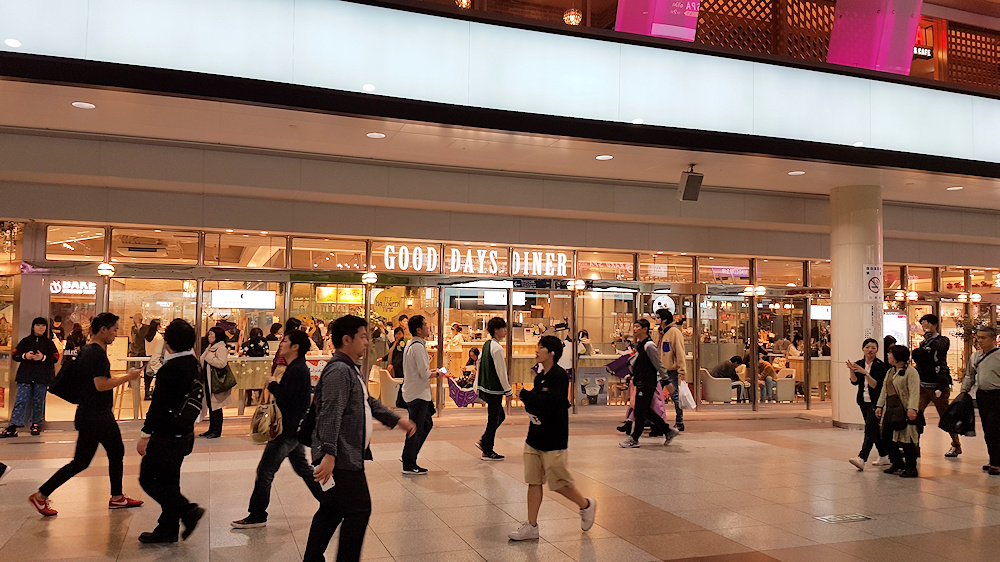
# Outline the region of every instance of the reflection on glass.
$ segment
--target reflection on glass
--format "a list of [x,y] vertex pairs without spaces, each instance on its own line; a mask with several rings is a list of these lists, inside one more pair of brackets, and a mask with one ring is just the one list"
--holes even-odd
[[640,269],[639,274],[639,281],[658,282],[681,282],[688,283],[693,282],[693,258],[687,256],[671,255],[658,252],[654,254],[639,254]]
[[756,261],[757,273],[757,284],[762,285],[796,287],[801,287],[803,284],[803,263],[799,261],[788,261],[765,259],[759,259]]
[[749,265],[749,259],[744,259],[713,257],[705,257],[700,259],[699,272],[701,283],[711,283],[744,285],[750,283]]
[[293,238],[292,243],[292,267],[298,269],[341,270],[356,270],[361,271],[365,270],[366,248],[366,242],[362,241],[329,239]]
[[104,260],[105,232],[102,228],[65,226],[48,226],[47,230],[46,251],[46,259],[53,260],[92,261],[99,262]]
[[263,235],[207,233],[205,237],[205,264],[226,267],[257,268],[285,268],[285,263],[286,242],[284,237],[274,237]]
[[634,280],[634,268],[633,253],[616,253],[579,251],[577,257],[577,275],[580,279],[599,280]]
[[112,232],[111,249],[111,254],[113,258],[120,262],[187,264],[197,264],[198,252],[198,234],[157,230],[123,229],[114,228]]

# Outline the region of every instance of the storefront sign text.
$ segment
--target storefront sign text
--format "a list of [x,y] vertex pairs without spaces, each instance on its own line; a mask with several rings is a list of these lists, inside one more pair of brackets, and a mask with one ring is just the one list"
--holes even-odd
[[436,246],[417,246],[411,247],[404,245],[386,245],[383,254],[383,265],[386,270],[391,271],[436,272],[438,268],[439,252]]
[[351,287],[316,287],[316,302],[321,303],[333,303],[364,304],[364,289]]
[[516,276],[520,275],[529,276],[554,277],[569,277],[570,253],[561,251],[546,251],[514,250],[511,257],[511,275]]
[[82,295],[91,296],[96,295],[97,286],[96,282],[60,280],[55,280],[50,283],[50,294],[57,295]]
[[377,314],[385,318],[394,318],[403,308],[403,297],[399,293],[386,289],[380,291],[374,298],[372,304],[372,311]]

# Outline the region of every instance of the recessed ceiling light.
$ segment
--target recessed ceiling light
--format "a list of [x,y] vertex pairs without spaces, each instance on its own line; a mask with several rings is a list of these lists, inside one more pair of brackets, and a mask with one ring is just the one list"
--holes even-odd
[[959,191],[964,189],[964,187],[962,186],[952,186],[945,189],[948,191]]
[[261,233],[259,234],[266,235],[268,234],[268,231],[263,230],[259,232]]
[[234,232],[233,229],[226,229],[225,232],[230,233]]
[[22,44],[19,40],[12,38],[7,38],[4,42],[5,45],[12,48],[18,48],[22,46]]
[[383,139],[387,136],[383,133],[377,132],[370,132],[365,135],[369,138],[374,139]]
[[790,176],[800,176],[805,175],[806,171],[796,170],[798,171],[792,171],[788,172],[789,177]]
[[76,101],[71,104],[74,107],[81,109],[95,109],[97,105],[91,104],[93,103],[78,101]]
[[375,87],[374,85],[369,83],[370,84],[364,84],[362,87],[363,90],[367,92],[374,92],[376,88]]
[[644,124],[644,120],[641,118],[637,118],[635,119],[631,120],[632,124],[636,124],[639,125]]
[[679,255],[685,256],[688,254],[685,252],[683,252]]
[[159,229],[155,229],[154,232],[158,233],[163,232]]
[[608,161],[613,159],[613,155],[602,154],[604,155],[600,155],[596,156],[596,160],[603,161]]
[[860,141],[853,143],[853,146],[856,147],[862,147],[864,146],[864,142]]

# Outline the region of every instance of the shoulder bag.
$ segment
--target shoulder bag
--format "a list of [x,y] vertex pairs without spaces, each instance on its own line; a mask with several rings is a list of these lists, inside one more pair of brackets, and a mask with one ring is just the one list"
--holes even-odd
[[277,406],[273,397],[269,394],[268,399],[259,404],[251,420],[251,436],[254,441],[259,442],[267,442],[273,440],[282,434],[283,428],[281,412]]
[[[893,384],[893,380],[891,379],[886,381],[887,386],[887,398],[885,408],[883,412],[883,424],[888,428],[894,431],[901,431],[907,428],[908,421],[907,412],[898,395]],[[895,373],[891,376],[895,379]]]
[[210,385],[212,394],[217,394],[229,391],[237,385],[236,379],[228,363],[225,367],[221,368],[209,365],[210,375]]

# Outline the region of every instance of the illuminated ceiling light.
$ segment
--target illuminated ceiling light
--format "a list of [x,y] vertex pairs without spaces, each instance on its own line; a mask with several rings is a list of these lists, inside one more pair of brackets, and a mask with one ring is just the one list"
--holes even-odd
[[603,161],[608,161],[613,159],[613,155],[602,154],[604,155],[599,155],[595,157],[596,160]]
[[909,291],[906,295],[907,300],[917,300],[919,297],[918,293],[915,291]]
[[977,293],[973,293],[970,297],[970,301],[974,303],[978,303],[982,301],[982,297],[981,295]]
[[154,232],[159,233],[163,231],[159,229],[155,229]]
[[791,282],[786,284],[786,287],[793,287],[793,288],[797,286],[795,283],[791,283]]
[[97,266],[97,270],[98,274],[105,277],[112,277],[115,273],[115,268],[111,263],[103,262]]
[[859,147],[859,148],[864,146],[864,142],[859,141],[852,144],[855,147]]
[[375,284],[377,281],[377,275],[373,272],[368,272],[361,276],[362,282],[369,285]]
[[639,125],[644,124],[644,120],[641,118],[638,118],[634,119],[630,122],[633,124]]
[[688,255],[687,254],[686,252],[683,252],[679,255],[684,256]]
[[76,250],[75,249],[73,246],[68,243],[64,243],[66,242],[62,243],[62,246],[72,251]]
[[889,305],[888,302],[884,301],[883,304],[883,310],[887,310],[889,309]]
[[226,229],[225,232],[230,233],[234,232],[233,229]]
[[567,25],[576,26],[580,25],[582,22],[583,16],[582,12],[578,9],[574,7],[566,10],[563,15],[563,20]]
[[962,186],[953,186],[945,188],[948,191],[959,191],[964,189],[964,187]]
[[96,108],[96,105],[88,102],[76,101],[71,103],[72,106],[76,108],[83,109],[91,110]]
[[261,233],[259,234],[263,235],[267,235],[269,231],[263,230],[259,232]]
[[19,48],[23,45],[22,44],[19,40],[12,38],[7,38],[4,42],[5,45],[12,48]]
[[897,301],[901,301],[905,300],[906,296],[905,292],[901,291],[896,291],[894,295],[894,299]]
[[754,294],[754,287],[749,285],[744,287],[743,294],[746,296],[753,296]]
[[754,289],[754,294],[758,296],[762,296],[766,294],[766,288],[763,286],[756,286]]
[[373,84],[368,83],[363,85],[362,88],[365,92],[374,92],[376,88]]
[[963,303],[968,301],[969,297],[969,295],[965,293],[962,293],[958,295],[958,301]]
[[472,5],[472,1],[470,0],[455,0],[455,3],[459,8],[464,9],[470,9]]
[[374,139],[383,139],[387,136],[383,133],[377,132],[370,132],[365,135],[369,138]]
[[796,171],[792,171],[788,172],[789,177],[790,176],[800,176],[805,175],[806,171],[797,170]]

